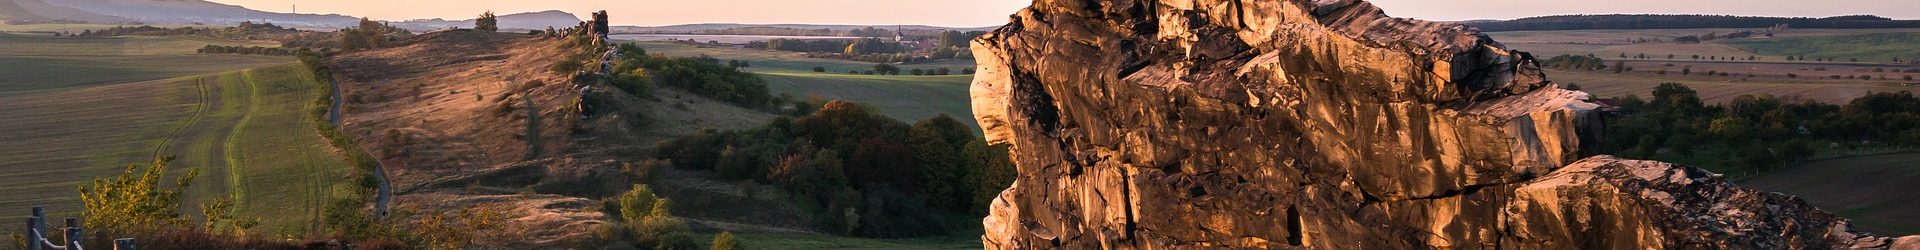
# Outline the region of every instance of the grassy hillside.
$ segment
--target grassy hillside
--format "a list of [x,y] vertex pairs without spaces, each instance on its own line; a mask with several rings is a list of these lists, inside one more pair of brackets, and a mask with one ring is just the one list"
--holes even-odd
[[1920,153],[1903,153],[1897,154],[1851,157],[1811,162],[1739,183],[1744,186],[1796,195],[1819,207],[1854,220],[1856,226],[1875,233],[1897,235],[1920,233],[1920,210],[1911,209],[1920,205],[1920,194],[1911,191],[1920,188],[1920,183],[1909,181],[1920,177]]
[[1856,58],[1862,61],[1887,62],[1897,58],[1903,60],[1920,59],[1920,32],[1913,33],[1874,33],[1830,36],[1777,38],[1773,39],[1747,39],[1727,41],[1721,43],[1768,55],[1802,55],[1812,57],[1836,58],[1845,61]]

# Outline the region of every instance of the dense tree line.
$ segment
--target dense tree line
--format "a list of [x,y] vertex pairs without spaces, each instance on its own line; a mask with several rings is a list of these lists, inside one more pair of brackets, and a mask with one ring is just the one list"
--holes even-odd
[[1906,145],[1920,145],[1920,99],[1910,92],[1872,93],[1842,105],[1829,104],[1805,100],[1795,101],[1764,95],[1759,96],[1743,95],[1721,105],[1705,105],[1695,91],[1678,83],[1667,83],[1656,87],[1651,100],[1643,100],[1635,96],[1624,97],[1619,104],[1628,114],[1608,119],[1604,152],[1630,157],[1661,159],[1699,165],[1709,163],[1693,157],[1700,149],[1723,144],[1730,158],[1743,166],[1753,167],[1772,166],[1809,157],[1817,150],[1831,145],[1856,146],[1861,142]]
[[1539,63],[1540,65],[1551,68],[1578,70],[1600,70],[1608,68],[1604,59],[1591,55],[1563,55],[1555,56]]
[[197,50],[197,53],[206,54],[234,54],[257,55],[282,56],[292,56],[296,55],[296,49],[253,46],[230,46],[208,45]]
[[753,41],[748,43],[747,48],[763,49],[783,51],[819,53],[836,53],[845,51],[848,45],[852,44],[852,40],[842,39],[795,39],[782,38],[763,41]]
[[984,31],[980,31],[962,32],[949,30],[941,32],[937,37],[936,40],[938,47],[948,47],[964,49],[970,47],[969,42],[974,39],[987,33]]
[[166,28],[142,25],[143,26],[120,26],[99,30],[85,30],[76,36],[87,37],[140,36],[200,36],[225,39],[244,40],[259,39],[267,35],[282,35],[301,32],[296,29],[283,27],[270,23],[241,22],[238,26],[217,28],[207,27],[188,27]]
[[834,101],[815,113],[795,119],[781,118],[755,129],[726,132],[709,131],[660,144],[654,156],[679,168],[715,171],[729,178],[748,179],[780,186],[802,200],[804,206],[819,208],[815,224],[828,231],[875,237],[902,237],[938,234],[978,221],[960,215],[982,215],[991,198],[1012,181],[1014,171],[1004,146],[989,146],[967,126],[944,115],[909,124],[892,119],[850,102]]
[[1504,21],[1478,22],[1464,23],[1488,32],[1511,31],[1546,30],[1625,29],[1681,29],[1704,28],[1766,28],[1784,24],[1793,28],[1820,28],[1843,29],[1888,28],[1920,28],[1920,20],[1895,20],[1874,16],[1845,16],[1822,18],[1786,17],[1761,17],[1710,15],[1562,15],[1524,18]]
[[412,35],[412,33],[403,29],[367,19],[363,17],[357,27],[338,31],[342,34],[340,37],[343,49],[351,50],[377,48],[381,47],[390,42]]

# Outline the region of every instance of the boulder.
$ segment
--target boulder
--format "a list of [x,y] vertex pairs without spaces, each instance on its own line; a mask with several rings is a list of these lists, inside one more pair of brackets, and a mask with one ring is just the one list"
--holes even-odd
[[[1002,27],[972,42],[980,69],[971,87],[975,117],[991,142],[1009,144],[1020,176],[993,202],[982,239],[989,248],[1272,248],[1389,249],[1424,248],[1864,248],[1915,247],[1913,237],[1897,240],[1852,232],[1845,220],[1784,195],[1741,189],[1699,169],[1668,164],[1598,157],[1581,160],[1580,148],[1597,141],[1600,119],[1584,93],[1556,88],[1527,53],[1514,51],[1464,25],[1387,17],[1374,5],[1360,0],[1119,0],[1111,1],[1037,0]],[[1640,178],[1658,171],[1660,178]]]

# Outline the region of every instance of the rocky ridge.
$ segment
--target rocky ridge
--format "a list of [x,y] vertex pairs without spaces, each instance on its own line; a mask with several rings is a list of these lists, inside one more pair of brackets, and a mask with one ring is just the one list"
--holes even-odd
[[1725,248],[1748,249],[1811,248],[1920,249],[1920,237],[1889,238],[1854,232],[1845,220],[1789,196],[1739,188],[1715,174],[1685,166],[1600,156],[1581,160],[1580,144],[1596,141],[1597,116],[1585,93],[1555,88],[1527,53],[1513,51],[1466,26],[1389,17],[1372,4],[1357,0],[1127,0],[1113,1],[1037,0],[1003,26],[972,44],[981,69],[972,87],[974,112],[990,141],[1011,144],[1020,178],[995,200],[982,237],[989,248],[1193,248],[1197,247],[1375,249],[1438,248]]

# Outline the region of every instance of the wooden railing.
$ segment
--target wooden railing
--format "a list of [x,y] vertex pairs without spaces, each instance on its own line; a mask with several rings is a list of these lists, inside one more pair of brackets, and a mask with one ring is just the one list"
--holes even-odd
[[[69,217],[64,219],[65,227],[60,228],[63,232],[62,242],[58,243],[53,242],[47,235],[47,219],[44,207],[36,206],[31,209],[31,215],[27,218],[26,239],[27,250],[85,250],[81,243],[84,239],[83,235],[84,229],[79,218]],[[114,250],[136,250],[134,239],[129,238],[114,239]]]

